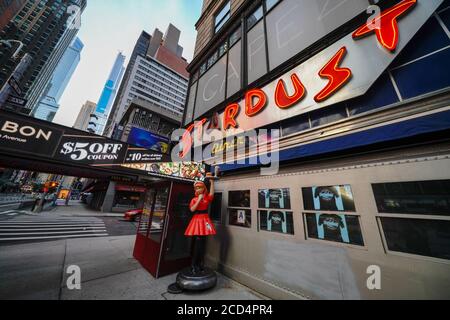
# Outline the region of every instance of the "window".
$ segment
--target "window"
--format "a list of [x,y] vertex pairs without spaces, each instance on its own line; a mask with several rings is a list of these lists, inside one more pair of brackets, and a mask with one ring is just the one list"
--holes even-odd
[[216,51],[208,60],[207,68],[210,68],[218,59],[218,52]]
[[398,252],[450,260],[450,221],[431,220],[419,219],[409,219],[380,217],[382,229],[386,240],[388,250]]
[[266,0],[266,8],[267,12],[271,10],[277,3],[281,1],[282,0]]
[[259,230],[278,233],[294,235],[293,211],[285,211],[285,209],[289,210],[291,209],[290,190],[281,188],[279,189],[263,189],[258,191],[258,205],[259,209],[258,213],[259,225]]
[[229,19],[231,15],[231,3],[229,0],[224,6],[218,13],[215,18],[215,33],[217,33],[224,25]]
[[335,242],[361,246],[364,246],[359,219],[359,216],[339,214],[317,213],[304,213],[305,222],[308,238],[316,239]]
[[441,215],[450,216],[450,180],[444,180],[440,181],[405,182],[395,183],[390,183],[376,184],[372,185],[379,213],[384,213],[418,214],[425,215]]
[[267,65],[265,43],[266,41],[263,21],[259,21],[247,34],[247,62],[248,84],[252,83],[267,73]]
[[373,184],[372,186],[377,207],[379,224],[388,251],[442,259],[450,260],[450,216],[450,180],[435,180],[429,181],[401,182]]
[[341,185],[339,186],[326,186],[303,188],[302,190],[304,206],[305,210],[314,212],[307,212],[303,213],[304,220],[308,238],[359,246],[364,246],[363,238],[360,223],[360,218],[356,213],[352,189],[350,185]]
[[244,191],[230,191],[228,197],[228,206],[229,224],[235,226],[247,228],[251,228],[250,190],[246,190]]
[[231,48],[235,43],[241,39],[241,30],[240,26],[237,30],[232,33],[229,39],[229,42]]
[[251,29],[257,22],[261,20],[264,14],[263,13],[263,7],[261,6],[253,12],[247,19],[247,30]]
[[211,206],[211,214],[210,214],[212,221],[214,221],[220,223],[222,222],[222,193],[215,193],[214,195],[214,199]]
[[303,188],[302,191],[305,211],[306,210],[339,211],[355,212],[355,206],[351,186],[347,185],[342,185],[340,186],[332,186]]

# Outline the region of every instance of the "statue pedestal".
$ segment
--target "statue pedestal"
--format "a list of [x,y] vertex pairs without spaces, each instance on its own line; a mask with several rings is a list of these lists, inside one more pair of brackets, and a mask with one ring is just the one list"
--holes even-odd
[[178,274],[176,283],[169,285],[168,292],[174,294],[179,294],[185,291],[204,291],[213,288],[217,285],[217,275],[212,269],[206,268],[202,271],[195,274],[192,272],[191,268],[186,268]]

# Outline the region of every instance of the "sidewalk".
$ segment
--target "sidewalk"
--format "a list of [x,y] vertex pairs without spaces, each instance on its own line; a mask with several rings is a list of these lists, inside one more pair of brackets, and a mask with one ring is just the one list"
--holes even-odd
[[[98,299],[107,300],[259,300],[265,298],[258,294],[221,275],[216,288],[199,294],[188,293],[179,295],[172,295],[167,292],[167,286],[176,280],[176,274],[159,279],[154,279],[132,256],[135,236],[114,237],[81,239],[75,239],[29,244],[22,244],[2,247],[0,254],[0,299],[9,299],[92,300]],[[81,290],[69,290],[66,285],[67,280],[70,275],[65,272],[70,265],[80,266],[81,272]]]
[[59,216],[64,217],[122,217],[125,215],[122,213],[104,213],[90,208],[85,204],[79,201],[70,201],[68,206],[60,205],[62,206],[57,206],[52,209],[53,213]]

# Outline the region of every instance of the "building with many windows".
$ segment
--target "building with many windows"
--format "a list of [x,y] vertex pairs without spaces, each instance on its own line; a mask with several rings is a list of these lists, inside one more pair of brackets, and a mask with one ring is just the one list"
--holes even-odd
[[[50,81],[59,62],[78,32],[77,22],[87,4],[87,0],[50,0],[34,1],[28,0],[10,20],[0,33],[0,38],[7,41],[9,45],[0,45],[0,107],[20,113],[31,114],[38,106],[41,98]],[[16,72],[19,68],[21,72]]]
[[[220,166],[223,178],[217,183],[213,216],[219,234],[209,240],[207,258],[210,265],[219,268],[227,275],[272,298],[355,299],[449,299],[450,265],[450,139],[450,75],[447,70],[450,57],[450,0],[389,0],[378,2],[377,8],[367,8],[375,1],[359,0],[336,1],[284,0],[205,0],[201,16],[196,25],[198,33],[194,58],[187,69],[191,75],[183,125],[190,130],[196,127],[203,132],[203,148],[210,151],[205,162]],[[190,159],[189,139],[185,139],[184,159]],[[368,278],[377,272],[382,290]],[[219,150],[228,150],[234,158],[225,157]],[[367,12],[382,12],[371,17]],[[216,140],[229,135],[229,140]]]
[[81,53],[83,49],[84,45],[80,39],[76,38],[65,52],[61,60],[56,68],[51,80],[48,85],[38,106],[33,112],[33,117],[52,122],[59,108],[59,102],[68,84],[80,61]]
[[168,154],[170,153],[170,145],[171,135],[174,130],[180,128],[182,117],[174,115],[158,105],[141,99],[135,98],[131,103],[119,124],[119,128],[124,128],[117,131],[117,135],[114,138],[133,145]]
[[14,17],[21,8],[26,1],[27,0],[4,0],[0,2],[0,30],[7,25],[12,17]]
[[134,98],[138,98],[154,104],[160,107],[167,112],[179,117],[183,115],[189,75],[186,70],[187,64],[186,60],[182,56],[183,49],[179,44],[180,32],[177,28],[170,24],[164,36],[157,28],[151,36],[143,34],[137,43],[124,77],[118,94],[112,110],[109,117],[105,133],[108,136],[113,137],[117,135],[116,131],[121,130],[118,126],[128,107]]
[[91,101],[87,101],[82,107],[73,126],[73,128],[84,131],[88,131],[88,127],[90,126],[91,117],[95,112],[97,105]]
[[111,111],[111,108],[117,93],[122,78],[125,70],[124,65],[125,57],[122,53],[118,53],[112,69],[109,76],[101,95],[99,100],[97,104],[97,108],[91,119],[92,126],[91,124],[88,128],[88,131],[99,135],[103,135],[103,134],[107,120]]

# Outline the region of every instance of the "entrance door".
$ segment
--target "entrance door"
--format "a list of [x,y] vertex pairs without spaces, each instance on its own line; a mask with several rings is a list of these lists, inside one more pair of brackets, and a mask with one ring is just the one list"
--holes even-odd
[[192,216],[189,207],[190,202],[194,195],[194,190],[191,184],[174,184],[172,188],[167,217],[167,223],[163,234],[164,238],[161,249],[161,257],[159,262],[158,275],[160,277],[177,272],[191,264],[191,238],[184,235]]
[[161,184],[155,185],[148,190],[145,196],[143,212],[139,223],[133,255],[142,265],[147,270],[154,276],[157,277],[157,270],[161,245],[160,240],[162,236],[164,224],[164,219],[166,212],[168,201],[168,197],[171,187],[171,183],[165,183]]
[[176,272],[189,265],[191,260],[190,239],[184,237],[184,232],[190,220],[189,207],[189,203],[193,196],[193,189],[191,185],[180,184],[171,182],[160,184],[153,187],[147,192],[144,207],[144,212],[141,217],[138,229],[134,251],[134,257],[156,278]]

